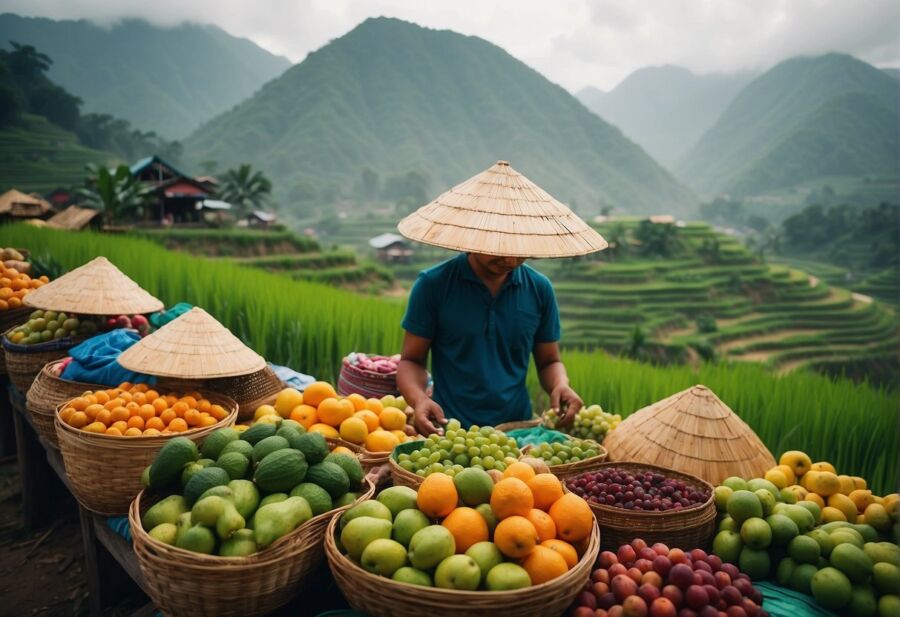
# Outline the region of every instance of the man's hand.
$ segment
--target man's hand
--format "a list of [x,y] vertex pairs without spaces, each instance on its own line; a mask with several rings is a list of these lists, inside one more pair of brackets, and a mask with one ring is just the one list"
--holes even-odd
[[447,424],[442,408],[432,399],[427,397],[423,397],[416,403],[414,414],[414,424],[419,434],[426,436],[435,433],[443,435],[443,425]]
[[560,423],[565,426],[571,425],[577,413],[583,406],[583,401],[573,389],[566,382],[553,388],[550,394],[550,407],[560,413]]

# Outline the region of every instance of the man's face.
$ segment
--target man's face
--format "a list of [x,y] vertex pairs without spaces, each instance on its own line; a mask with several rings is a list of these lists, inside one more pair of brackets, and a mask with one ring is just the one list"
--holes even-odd
[[525,262],[527,258],[513,257],[507,257],[478,254],[472,253],[473,257],[482,268],[494,275],[501,276],[507,274]]

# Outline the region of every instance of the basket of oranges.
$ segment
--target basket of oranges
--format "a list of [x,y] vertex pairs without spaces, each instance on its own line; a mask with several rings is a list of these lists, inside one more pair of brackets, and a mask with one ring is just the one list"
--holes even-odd
[[233,425],[237,417],[237,404],[230,398],[212,392],[163,393],[146,384],[123,383],[116,388],[88,391],[60,405],[56,410],[55,425],[60,449],[73,493],[81,504],[89,510],[108,516],[125,514],[133,498],[141,489],[141,474],[167,440],[174,436],[183,436],[198,442],[216,429]]
[[30,414],[34,425],[39,434],[53,447],[59,450],[59,444],[55,426],[56,409],[60,405],[79,396],[84,392],[104,387],[99,385],[63,379],[61,375],[63,370],[63,360],[55,360],[46,364],[38,374],[26,395],[26,409]]
[[[32,309],[24,305],[23,299],[29,292],[49,282],[49,278],[45,276],[32,278],[26,273],[0,264],[0,331],[5,331],[24,322]],[[0,353],[0,372],[5,372],[5,357]],[[20,249],[19,255],[27,256],[27,251]]]

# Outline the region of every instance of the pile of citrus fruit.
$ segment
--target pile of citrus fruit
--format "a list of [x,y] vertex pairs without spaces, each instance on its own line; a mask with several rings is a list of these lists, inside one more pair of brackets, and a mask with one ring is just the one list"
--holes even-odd
[[31,291],[40,287],[50,281],[47,276],[41,276],[37,278],[32,278],[27,274],[19,271],[13,268],[4,267],[0,264],[0,311],[19,308],[23,307],[23,298]]
[[363,502],[345,512],[340,521],[339,543],[344,553],[367,571],[405,583],[451,589],[501,591],[538,585],[559,577],[575,566],[586,550],[594,524],[594,517],[587,503],[575,494],[564,493],[558,477],[548,473],[537,473],[528,463],[516,462],[505,469],[502,479],[495,484],[487,472],[478,468],[467,468],[452,477],[442,473],[428,475],[418,489],[396,486],[383,490],[376,499]]
[[119,436],[157,436],[184,432],[195,428],[211,426],[225,419],[228,413],[223,407],[204,398],[200,393],[192,392],[182,395],[171,393],[162,394],[146,384],[133,384],[125,382],[114,388],[105,390],[87,391],[67,403],[60,412],[60,419],[68,425],[88,432]]
[[318,432],[329,438],[338,438],[363,447],[370,452],[389,452],[397,445],[412,439],[404,429],[407,425],[407,414],[397,406],[385,406],[380,399],[371,398],[367,399],[356,393],[340,398],[331,384],[319,381],[309,385],[302,393],[293,388],[287,388],[279,393],[273,405],[264,405],[255,410],[254,422],[274,422],[276,418],[289,419],[298,423],[310,432]]

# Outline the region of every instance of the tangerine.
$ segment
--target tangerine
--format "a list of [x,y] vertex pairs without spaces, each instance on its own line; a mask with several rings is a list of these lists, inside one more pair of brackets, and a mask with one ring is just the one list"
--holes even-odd
[[205,427],[212,426],[218,423],[218,420],[209,414],[200,412],[200,426]]
[[[158,417],[162,420],[164,424],[168,425],[173,420],[177,417],[174,411],[168,408],[166,408],[160,412]],[[156,400],[162,400],[161,398]]]
[[185,411],[183,417],[189,426],[195,427],[200,425],[201,420],[200,417],[200,412],[192,408]]
[[146,421],[156,416],[156,411],[153,405],[147,404],[145,403],[140,406],[138,414],[141,417]]
[[166,423],[162,419],[158,417],[152,417],[145,420],[145,431],[148,429],[156,429],[160,431],[166,427]]
[[442,473],[433,473],[425,477],[417,492],[417,506],[428,518],[436,518],[448,516],[456,507],[459,498],[453,478]]
[[527,484],[534,497],[534,507],[546,511],[551,507],[553,503],[563,495],[563,491],[560,480],[555,476],[549,473],[536,474]]
[[534,586],[551,580],[566,573],[569,569],[565,558],[559,553],[550,548],[543,546],[536,546],[527,556],[520,565],[527,571]]
[[374,452],[389,452],[400,443],[398,437],[394,434],[388,431],[381,429],[377,429],[369,434],[365,439],[364,445],[365,449]]
[[533,467],[525,462],[517,461],[506,468],[503,472],[503,477],[506,478],[515,477],[527,483],[536,475]]
[[[212,417],[218,421],[223,420],[227,417],[228,413],[221,405],[215,404],[210,404],[208,409],[206,412]],[[200,412],[205,411],[201,409]]]
[[118,436],[122,436],[124,434],[116,427],[110,427],[106,429],[105,434],[110,435]]
[[122,435],[128,429],[127,425],[125,421],[115,421],[111,426],[111,428],[116,428]]
[[327,382],[317,381],[307,386],[303,392],[303,402],[314,407],[318,407],[322,401],[328,398],[333,398],[337,396],[333,386]]
[[69,402],[68,406],[78,411],[84,411],[89,404],[87,400],[83,397],[76,397]]
[[142,433],[143,436],[160,436],[162,432],[158,429],[154,428],[146,428]]
[[345,398],[353,404],[355,411],[360,411],[366,409],[366,398],[361,395],[357,393],[352,393]]
[[316,432],[321,433],[324,437],[336,439],[340,437],[339,431],[333,427],[327,424],[321,423],[316,423],[307,428],[309,432]]
[[65,423],[69,423],[69,419],[72,414],[76,412],[75,408],[67,407],[59,412],[60,419]]
[[135,427],[131,427],[126,430],[123,434],[125,436],[141,436],[143,432],[142,431],[142,430]]
[[467,507],[457,507],[440,523],[450,531],[455,540],[457,553],[464,553],[472,544],[489,540],[489,532],[486,520],[475,509]]
[[160,414],[168,408],[168,406],[164,398],[158,398],[153,399],[151,404],[157,413]]
[[183,432],[188,430],[188,426],[185,420],[177,417],[168,424],[167,428],[173,432]]
[[362,444],[366,441],[369,431],[367,424],[363,419],[356,417],[349,417],[341,423],[339,432],[342,439],[355,444]]
[[380,414],[384,407],[380,399],[374,398],[367,398],[366,401],[366,408],[376,414]]
[[406,425],[406,413],[395,407],[385,407],[379,415],[380,424],[384,428],[390,430],[400,430]]
[[101,409],[97,414],[94,419],[96,421],[101,422],[108,427],[112,421],[111,416],[111,412],[105,409]]
[[569,569],[575,566],[578,562],[578,555],[576,549],[570,544],[562,540],[553,538],[553,539],[544,540],[541,545],[557,552],[562,555]]
[[94,421],[81,429],[87,432],[98,433],[105,433],[107,427],[103,423]]
[[355,458],[357,454],[345,446],[336,446],[330,451],[337,454],[345,454]]
[[491,494],[490,503],[492,510],[499,520],[515,515],[526,517],[534,506],[533,496],[526,483],[515,477],[503,479],[495,485]]
[[154,401],[160,397],[159,392],[153,389],[149,389],[145,391],[145,396],[147,401],[150,402]]
[[318,422],[318,417],[316,408],[306,404],[303,404],[296,407],[291,411],[290,418],[304,426],[307,429]]
[[585,500],[578,496],[567,492],[550,507],[549,514],[555,523],[558,537],[569,542],[577,542],[586,538],[591,534],[594,523],[593,513]]
[[551,517],[544,511],[537,509],[532,509],[526,517],[536,528],[540,542],[556,538],[556,528],[555,523]]
[[532,523],[523,516],[514,515],[500,521],[494,531],[494,543],[501,552],[508,557],[518,559],[526,556],[534,549],[538,542],[538,535]]
[[367,426],[369,432],[376,430],[380,425],[379,418],[377,414],[367,409],[357,411],[354,415],[354,417],[362,419]]
[[320,421],[334,427],[340,426],[343,421],[353,416],[355,410],[352,403],[346,399],[342,400],[334,398],[326,398],[318,405],[317,412]]
[[83,410],[87,417],[93,420],[98,414],[101,410],[105,410],[103,406],[98,404],[92,404],[94,405],[89,405]]
[[121,406],[115,406],[111,411],[111,418],[113,422],[120,421],[127,421],[130,417],[130,413],[125,407]]
[[126,423],[129,428],[136,428],[142,430],[144,429],[144,420],[139,416],[133,416],[128,419]]

